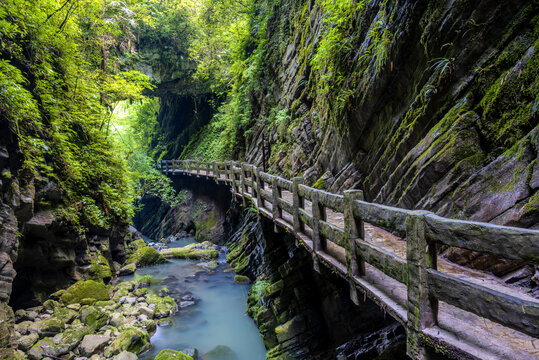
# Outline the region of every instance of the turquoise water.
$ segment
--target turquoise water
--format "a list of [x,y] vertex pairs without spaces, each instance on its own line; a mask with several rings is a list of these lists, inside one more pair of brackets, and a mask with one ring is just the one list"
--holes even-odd
[[[158,327],[156,332],[150,340],[154,348],[140,357],[144,359],[151,359],[165,348],[180,350],[190,348],[196,348],[203,355],[218,346],[227,346],[236,356],[212,356],[211,360],[261,360],[265,359],[266,350],[257,328],[252,319],[245,314],[247,294],[251,286],[233,283],[234,272],[224,272],[230,269],[225,262],[225,257],[222,253],[219,259],[220,265],[214,274],[210,274],[197,265],[200,261],[174,259],[169,263],[136,270],[138,275],[151,275],[153,279],[162,279],[151,287],[157,291],[165,285],[175,298],[187,295],[193,296],[198,302],[194,305],[180,310],[172,319],[172,327]],[[186,245],[193,242],[193,238],[188,238],[168,244],[171,248]]]

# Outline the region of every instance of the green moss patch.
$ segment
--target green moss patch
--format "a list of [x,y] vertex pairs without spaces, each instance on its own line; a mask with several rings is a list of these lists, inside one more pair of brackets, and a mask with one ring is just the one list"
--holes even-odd
[[246,276],[240,275],[236,275],[234,278],[234,282],[240,284],[247,284],[251,282],[251,280]]
[[161,250],[161,254],[166,258],[194,259],[214,259],[218,257],[218,251],[212,247],[215,246],[209,242],[205,242],[198,244],[199,243],[190,244],[184,247],[178,248],[173,248]]
[[150,344],[149,338],[149,334],[145,331],[141,329],[134,327],[127,327],[121,331],[119,335],[113,341],[110,346],[113,354],[117,354],[123,351],[127,351],[139,354],[148,348]]
[[97,301],[110,299],[110,287],[102,283],[91,280],[85,281],[79,281],[70,287],[61,295],[60,300],[65,304],[69,304],[80,303],[84,299],[94,299]]
[[167,261],[165,257],[155,249],[152,247],[146,246],[141,248],[140,248],[133,253],[128,259],[126,263],[129,264],[134,264],[138,267],[141,267],[153,265],[166,263]]
[[106,281],[110,280],[112,276],[112,272],[108,260],[103,256],[101,252],[98,251],[94,254],[89,254],[90,258],[90,275],[92,280],[101,281]]
[[193,360],[193,358],[192,357],[187,355],[180,351],[177,351],[168,349],[164,349],[156,356],[154,360]]

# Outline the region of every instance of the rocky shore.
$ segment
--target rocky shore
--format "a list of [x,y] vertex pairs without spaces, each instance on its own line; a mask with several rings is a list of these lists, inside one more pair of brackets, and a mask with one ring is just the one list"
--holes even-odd
[[[101,280],[86,280],[78,281],[67,289],[54,292],[42,305],[25,309],[20,309],[15,312],[15,332],[11,340],[15,360],[38,360],[45,359],[58,360],[96,360],[100,359],[129,360],[137,359],[151,347],[150,338],[155,333],[157,326],[167,326],[171,324],[170,316],[174,315],[180,308],[194,305],[197,300],[187,295],[177,299],[170,296],[166,286],[155,292],[149,289],[152,281],[151,276],[135,277],[134,280],[120,282],[114,285],[107,285]],[[209,242],[191,244],[181,248],[170,248],[160,245],[158,250],[140,239],[130,244],[130,255],[117,275],[129,275],[134,273],[138,267],[150,266],[168,262],[167,258],[203,259],[200,264],[201,270],[213,271],[218,265],[214,259],[218,256],[218,247]],[[197,356],[195,349],[180,351],[165,349],[154,358],[158,360],[178,359],[183,360],[191,360]]]
[[175,313],[177,309],[176,301],[162,290],[158,295],[147,289],[150,284],[150,277],[144,277],[137,280],[122,282],[113,287],[91,280],[77,282],[69,288],[55,293],[41,306],[16,311],[15,335],[13,339],[13,346],[17,349],[21,359],[39,360],[45,358],[87,360],[107,359],[124,360],[137,359],[137,355],[150,348],[150,337],[161,320]]

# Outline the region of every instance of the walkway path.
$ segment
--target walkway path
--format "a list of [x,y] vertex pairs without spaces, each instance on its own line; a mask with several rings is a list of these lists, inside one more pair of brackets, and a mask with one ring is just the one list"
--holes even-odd
[[246,201],[252,201],[261,214],[273,220],[277,231],[290,231],[312,255],[316,270],[322,263],[350,282],[352,300],[358,303],[369,297],[407,328],[407,352],[413,359],[428,359],[432,349],[454,358],[479,359],[539,359],[539,303],[537,299],[489,274],[461,267],[436,255],[436,247],[443,244],[491,254],[537,265],[539,257],[539,231],[442,218],[425,211],[410,211],[362,201],[362,192],[353,190],[337,195],[304,186],[300,177],[291,181],[265,173],[251,165],[231,162],[219,163],[167,160],[159,164],[163,172],[173,175],[202,176],[229,184],[236,195]]

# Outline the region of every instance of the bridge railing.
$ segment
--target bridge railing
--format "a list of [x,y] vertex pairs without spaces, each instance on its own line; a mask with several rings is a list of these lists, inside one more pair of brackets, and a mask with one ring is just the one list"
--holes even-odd
[[[344,195],[338,195],[306,186],[300,177],[288,180],[264,172],[252,165],[234,162],[212,162],[163,160],[157,164],[164,173],[186,172],[200,175],[201,166],[206,175],[231,184],[235,194],[255,200],[261,212],[295,233],[311,241],[315,260],[326,258],[332,254],[328,242],[344,249],[345,259],[339,271],[351,281],[365,276],[365,263],[376,268],[388,276],[407,286],[407,308],[397,313],[408,327],[419,332],[438,323],[438,302],[442,301],[480,316],[535,337],[539,336],[539,302],[530,300],[478,284],[437,270],[437,246],[442,245],[457,247],[532,264],[539,264],[539,231],[443,218],[427,211],[412,211],[363,201],[363,193],[357,190],[344,191]],[[406,260],[365,240],[365,222],[406,238]],[[344,216],[344,229],[328,221],[327,210]],[[289,198],[283,196],[283,191],[291,194]],[[310,203],[311,212],[306,206],[306,202]]]

